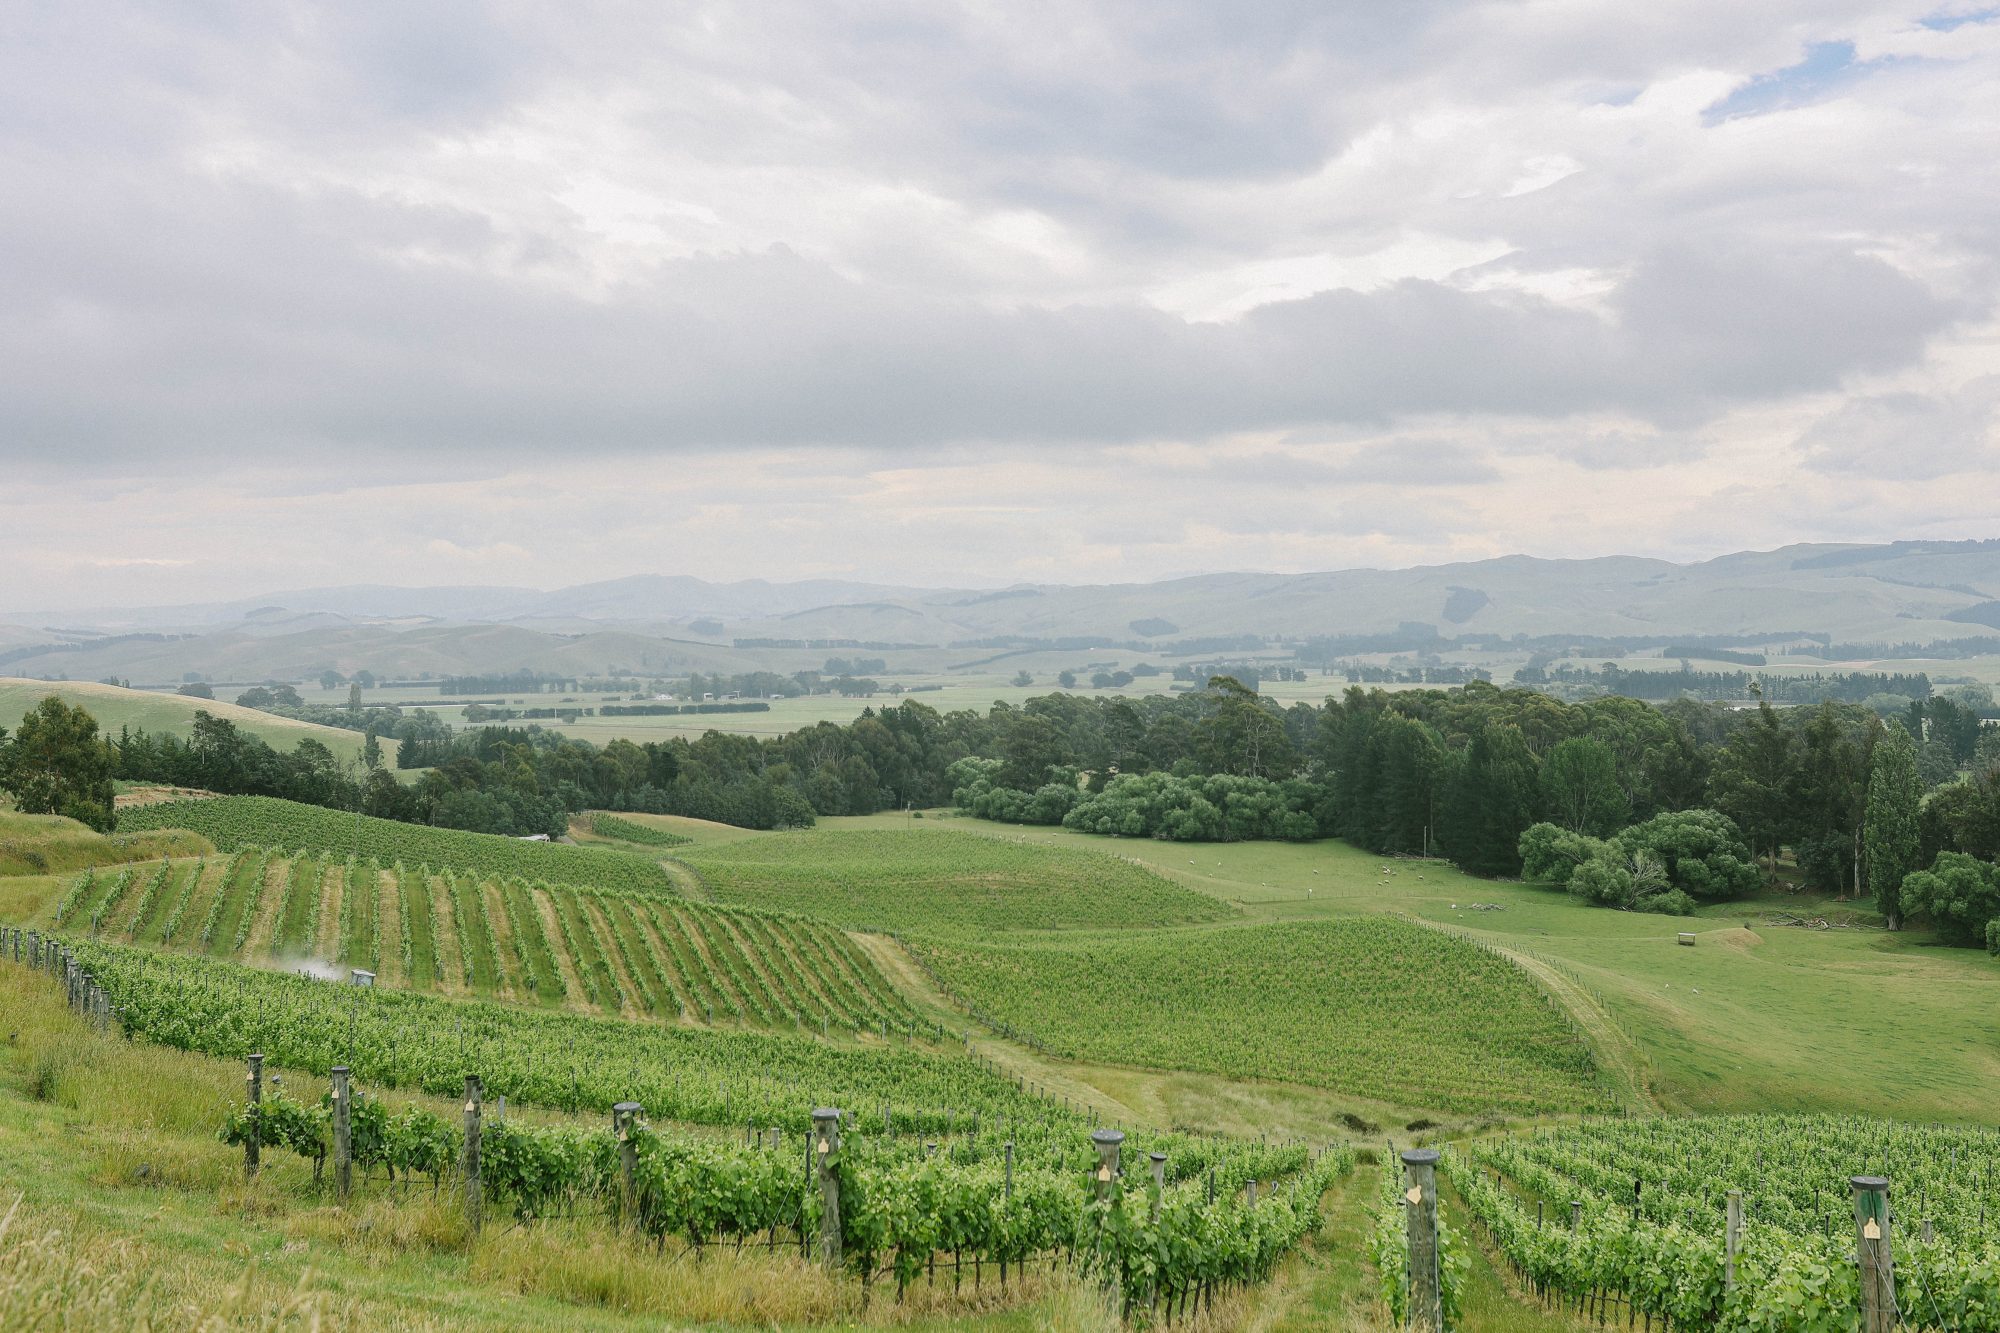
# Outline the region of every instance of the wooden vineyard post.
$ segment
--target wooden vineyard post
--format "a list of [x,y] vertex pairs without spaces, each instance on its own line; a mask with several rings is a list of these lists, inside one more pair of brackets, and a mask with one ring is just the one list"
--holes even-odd
[[245,1164],[246,1178],[255,1178],[260,1165],[262,1072],[263,1054],[254,1053],[248,1056],[248,1133],[245,1143]]
[[1851,1178],[1860,1273],[1861,1305],[1861,1333],[1891,1333],[1898,1322],[1888,1196],[1889,1181],[1879,1176],[1856,1176]]
[[464,1199],[468,1228],[476,1235],[482,1223],[481,1164],[481,1080],[477,1074],[466,1074],[465,1079],[463,1170],[464,1182]]
[[1741,1189],[1730,1189],[1726,1196],[1725,1273],[1725,1288],[1734,1288],[1736,1280],[1736,1259],[1740,1250],[1743,1213],[1743,1195]]
[[[1168,1154],[1152,1150],[1148,1156],[1153,1185],[1152,1197],[1150,1201],[1149,1218],[1151,1225],[1157,1229],[1161,1219],[1165,1185],[1165,1168]],[[1157,1300],[1157,1277],[1149,1277],[1147,1286],[1146,1307],[1150,1310],[1155,1307]]]
[[1444,1333],[1439,1275],[1436,1199],[1436,1166],[1440,1153],[1431,1149],[1410,1149],[1401,1154],[1407,1184],[1404,1193],[1408,1250],[1408,1327],[1427,1333]]
[[822,1204],[819,1233],[819,1258],[828,1269],[838,1269],[842,1259],[839,1179],[835,1169],[838,1159],[841,1112],[835,1108],[817,1108],[811,1114],[814,1138],[812,1151]]
[[333,1151],[336,1193],[338,1201],[345,1204],[349,1196],[352,1180],[349,1067],[337,1064],[331,1069]]
[[619,1146],[621,1178],[620,1206],[621,1220],[637,1221],[636,1171],[637,1163],[636,1120],[642,1109],[641,1104],[631,1101],[615,1103],[612,1109],[613,1131]]

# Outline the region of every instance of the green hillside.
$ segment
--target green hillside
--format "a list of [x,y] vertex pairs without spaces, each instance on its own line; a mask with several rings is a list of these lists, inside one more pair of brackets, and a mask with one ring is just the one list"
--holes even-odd
[[186,828],[206,836],[223,852],[250,846],[371,857],[381,862],[443,867],[580,886],[669,892],[673,883],[656,861],[632,854],[409,824],[264,797],[240,796],[153,804],[120,812],[122,829]]
[[[257,737],[278,750],[289,751],[303,738],[317,739],[342,760],[359,762],[366,739],[361,733],[281,717],[229,703],[85,682],[49,682],[0,677],[0,725],[10,728],[42,698],[54,694],[72,705],[83,706],[98,722],[102,732],[114,738],[122,727],[185,736],[191,734],[194,714],[200,710],[232,722],[241,730]],[[397,741],[383,737],[380,741],[386,762],[393,765]]]

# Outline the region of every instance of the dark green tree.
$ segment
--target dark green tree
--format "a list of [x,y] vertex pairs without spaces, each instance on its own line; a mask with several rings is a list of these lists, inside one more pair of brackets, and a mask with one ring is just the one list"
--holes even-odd
[[1917,771],[1915,742],[1904,728],[1892,725],[1875,748],[1867,792],[1863,842],[1868,877],[1878,907],[1892,931],[1900,928],[1902,919],[1901,890],[1905,877],[1919,866],[1922,787]]
[[27,713],[13,739],[0,749],[0,787],[12,795],[18,808],[25,813],[62,815],[108,833],[115,826],[113,775],[117,758],[111,745],[99,736],[98,722],[82,707],[66,705],[61,698],[50,694]]
[[1541,788],[1547,812],[1553,822],[1571,831],[1602,838],[1623,824],[1632,806],[1625,788],[1621,785],[1617,756],[1608,744],[1591,737],[1573,737],[1555,744],[1542,759]]
[[1911,871],[1902,882],[1901,905],[1907,914],[1929,918],[1942,934],[1958,944],[1975,945],[1985,942],[1989,923],[2000,918],[2000,866],[1962,853],[1948,852],[1941,854],[1931,869]]
[[1715,761],[1709,784],[1711,804],[1734,821],[1755,853],[1766,854],[1770,873],[1774,875],[1778,852],[1792,826],[1791,792],[1793,759],[1792,738],[1769,703],[1764,701],[1749,721],[1730,738]]

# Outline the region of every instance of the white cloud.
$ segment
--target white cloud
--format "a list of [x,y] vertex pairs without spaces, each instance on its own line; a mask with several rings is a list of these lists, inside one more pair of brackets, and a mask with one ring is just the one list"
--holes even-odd
[[[1887,0],[1694,0],[1675,6],[1416,0],[1302,9],[1286,5],[828,6],[514,9],[414,3],[385,18],[226,2],[196,13],[45,8],[10,22],[0,76],[0,448],[10,468],[0,560],[79,592],[119,579],[233,593],[250,583],[619,574],[635,568],[851,570],[903,582],[912,563],[961,581],[1425,560],[1504,551],[1677,553],[1951,522],[2000,479],[1991,432],[1992,319],[2000,273],[2000,21]],[[139,533],[115,568],[90,565],[95,533]],[[1873,518],[1848,507],[1854,477],[1882,483]],[[224,497],[226,531],[176,518]],[[1266,459],[1213,491],[1220,457]]]

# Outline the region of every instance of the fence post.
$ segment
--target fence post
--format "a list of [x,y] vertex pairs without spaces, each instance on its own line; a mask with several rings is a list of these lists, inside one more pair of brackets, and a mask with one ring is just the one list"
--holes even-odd
[[1105,1129],[1093,1131],[1091,1138],[1099,1157],[1099,1164],[1095,1172],[1094,1190],[1096,1199],[1101,1202],[1109,1198],[1115,1180],[1121,1172],[1121,1158],[1122,1146],[1125,1136],[1121,1131]]
[[245,1145],[245,1162],[246,1178],[255,1178],[260,1166],[262,1070],[263,1054],[254,1053],[248,1056],[248,1070],[249,1132]]
[[1743,1213],[1743,1195],[1741,1189],[1731,1189],[1726,1194],[1725,1275],[1725,1288],[1734,1288],[1736,1280],[1736,1261],[1740,1248]]
[[476,1235],[482,1223],[481,1166],[481,1107],[482,1087],[480,1077],[475,1074],[466,1074],[465,1081],[463,1170],[464,1180],[464,1199],[468,1227]]
[[841,1112],[836,1108],[815,1108],[811,1114],[814,1135],[813,1156],[822,1204],[818,1243],[820,1261],[830,1269],[837,1269],[842,1259],[839,1179],[835,1169],[839,1147]]
[[1442,1313],[1436,1221],[1436,1167],[1440,1154],[1434,1149],[1410,1149],[1401,1154],[1407,1186],[1404,1192],[1408,1249],[1408,1326],[1424,1333],[1444,1333]]
[[620,1210],[622,1219],[637,1220],[636,1176],[637,1144],[634,1134],[637,1118],[641,1111],[641,1104],[631,1101],[616,1103],[612,1109],[613,1130],[619,1145],[621,1176]]
[[350,1191],[352,1178],[349,1067],[337,1064],[331,1068],[332,1086],[332,1119],[334,1167],[337,1199],[345,1204]]
[[1888,1195],[1889,1182],[1881,1176],[1856,1176],[1851,1178],[1860,1272],[1862,1333],[1892,1333],[1897,1317]]

